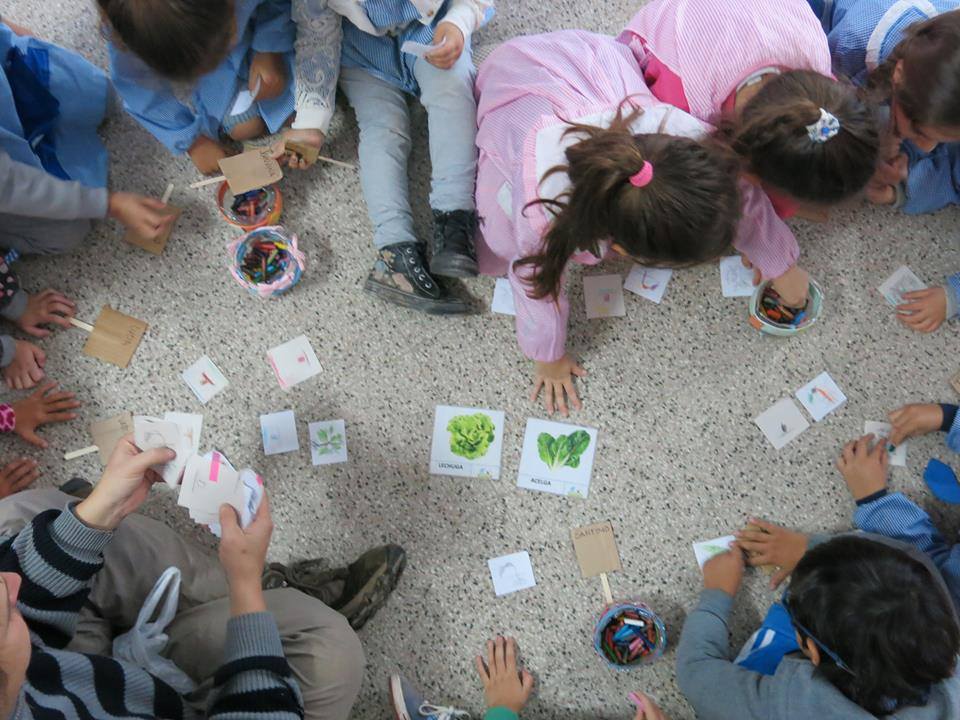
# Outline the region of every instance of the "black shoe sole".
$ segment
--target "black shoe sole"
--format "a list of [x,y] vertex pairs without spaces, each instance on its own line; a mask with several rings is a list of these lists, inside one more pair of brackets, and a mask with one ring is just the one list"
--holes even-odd
[[442,255],[431,260],[429,265],[430,273],[437,276],[456,278],[470,278],[477,277],[479,273],[478,264],[476,260],[468,256],[462,255],[452,255],[444,256]]
[[364,287],[365,291],[393,304],[412,309],[432,315],[444,315],[467,314],[471,312],[470,305],[457,298],[449,298],[441,300],[434,300],[420,297],[376,282],[367,278]]

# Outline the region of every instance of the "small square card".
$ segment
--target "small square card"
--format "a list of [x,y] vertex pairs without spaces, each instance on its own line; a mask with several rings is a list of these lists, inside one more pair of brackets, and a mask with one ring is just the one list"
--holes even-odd
[[220,370],[208,356],[204,355],[182,373],[182,378],[201,403],[205,404],[228,385],[228,381]]
[[757,417],[754,422],[778,451],[798,436],[810,426],[808,422],[791,398],[784,398]]
[[134,424],[134,443],[143,451],[158,448],[168,448],[176,451],[176,457],[171,461],[165,464],[152,466],[161,475],[168,486],[176,488],[180,481],[180,477],[189,458],[195,451],[190,437],[186,434],[181,432],[181,426],[175,422],[144,416],[135,416],[133,420]]
[[488,565],[490,570],[495,592],[498,597],[535,586],[535,580],[532,566],[528,552],[523,551],[488,560]]
[[[876,437],[877,441],[886,441],[892,431],[892,427],[889,423],[881,422],[867,421],[864,425],[864,434],[872,434]],[[905,441],[895,448],[887,442],[887,447],[890,466],[906,467],[907,442]]]
[[273,156],[273,147],[268,147],[250,150],[240,154],[219,160],[219,166],[233,194],[237,195],[276,183],[283,178],[283,173],[277,161]]
[[290,410],[261,415],[260,420],[264,451],[265,455],[271,455],[299,451],[299,443],[294,412]]
[[322,368],[309,340],[305,335],[301,335],[268,351],[267,358],[274,371],[281,388],[286,390],[320,373]]
[[658,304],[662,301],[672,274],[672,269],[658,268],[647,268],[635,264],[624,283],[624,288]]
[[623,570],[617,547],[612,524],[608,521],[573,529],[571,534],[576,555],[583,578],[592,577],[602,574]]
[[723,297],[749,297],[753,295],[755,288],[753,281],[754,273],[753,269],[744,266],[740,256],[721,257],[719,264]]
[[904,302],[902,295],[908,292],[925,289],[928,286],[921,280],[906,266],[901,266],[880,286],[879,290],[888,303],[894,307]]
[[586,315],[588,319],[626,316],[623,292],[623,281],[620,275],[613,274],[607,275],[583,276],[583,288],[586,307]]
[[344,420],[336,420],[310,423],[307,428],[310,441],[312,461],[313,465],[343,463],[347,462],[347,447]]
[[505,418],[504,412],[484,409],[443,406],[437,406],[436,410],[430,461],[430,474],[464,477],[477,477],[497,480],[500,476],[503,433]]
[[492,312],[507,315],[516,316],[516,311],[512,287],[508,279],[504,278],[497,278],[495,284],[493,298],[491,308]]
[[127,367],[148,328],[147,323],[119,312],[104,305],[95,323],[94,328],[83,349],[83,353],[123,368]]
[[563,495],[586,498],[588,494],[597,441],[597,429],[537,419],[528,419],[524,438],[517,487]]
[[730,551],[730,546],[736,539],[734,535],[730,535],[709,540],[697,542],[693,543],[693,548],[697,562],[702,571],[704,564],[717,555]]
[[810,414],[814,421],[818,422],[845,403],[847,398],[826,371],[824,372],[796,391],[795,395],[802,405]]

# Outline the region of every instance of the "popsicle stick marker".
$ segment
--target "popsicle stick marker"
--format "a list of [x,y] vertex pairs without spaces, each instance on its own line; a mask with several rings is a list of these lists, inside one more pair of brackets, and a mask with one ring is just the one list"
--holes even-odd
[[608,605],[612,605],[614,601],[609,581],[606,573],[601,573],[599,577],[601,581],[605,602]]
[[69,321],[72,325],[85,331],[91,334],[94,330],[94,326],[87,323],[76,318],[70,317]]
[[64,460],[73,460],[99,451],[99,447],[96,445],[93,445],[63,454]]
[[127,367],[149,326],[147,323],[114,310],[108,306],[104,306],[94,326],[71,317],[71,324],[89,333],[90,337],[84,347],[83,352],[88,355],[123,368]]

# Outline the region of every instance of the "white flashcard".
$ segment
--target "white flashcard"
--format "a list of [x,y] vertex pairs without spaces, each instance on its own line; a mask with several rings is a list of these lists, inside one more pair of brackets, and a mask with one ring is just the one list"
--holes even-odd
[[234,116],[239,115],[247,111],[254,103],[260,91],[262,78],[258,76],[253,91],[245,88],[237,94],[234,104],[229,113],[230,116]]
[[220,370],[208,356],[204,355],[182,373],[182,378],[201,403],[205,404],[217,394],[228,386],[228,381]]
[[[246,528],[252,521],[258,509],[263,496],[263,479],[251,469],[243,469],[239,475],[239,479],[242,484],[243,494],[243,508],[239,520],[241,528]],[[209,528],[214,535],[219,538],[222,534],[222,529],[219,522],[209,523]]]
[[809,423],[791,398],[783,398],[770,408],[759,415],[754,421],[777,451],[782,448],[797,437],[809,427]]
[[264,451],[265,455],[271,455],[299,451],[299,439],[297,433],[295,416],[293,410],[287,410],[274,413],[261,415],[260,420]]
[[653,302],[659,304],[662,300],[666,291],[668,283],[672,275],[672,269],[662,268],[648,268],[638,265],[634,265],[624,283],[624,288]]
[[219,521],[219,509],[222,504],[231,504],[241,515],[244,510],[244,497],[238,474],[219,452],[213,451],[202,457],[198,455],[191,456],[185,468],[178,498],[178,505],[188,508],[190,516],[195,522],[208,525]]
[[896,306],[904,303],[903,294],[913,291],[926,289],[927,285],[919,278],[906,266],[901,266],[879,287],[879,291],[890,305]]
[[730,550],[730,545],[736,540],[735,536],[730,535],[708,540],[693,543],[693,550],[698,564],[701,570],[708,561],[714,557]]
[[501,596],[536,586],[532,565],[527,550],[488,560],[488,564],[492,579],[496,596]]
[[152,466],[155,471],[161,475],[168,486],[176,488],[180,481],[180,476],[189,458],[194,452],[192,444],[186,435],[181,432],[181,428],[177,423],[145,416],[134,416],[134,443],[143,451],[159,448],[168,448],[176,452],[176,457],[168,463]]
[[720,259],[719,264],[723,297],[749,297],[753,295],[755,288],[753,283],[754,273],[753,269],[744,266],[740,256],[729,256]]
[[430,474],[483,478],[496,480],[500,478],[505,412],[485,409],[444,406],[436,406],[430,464]]
[[588,319],[625,316],[626,312],[624,302],[622,277],[616,273],[608,275],[583,276],[583,289],[586,307],[586,315]]
[[165,422],[171,422],[176,424],[180,430],[181,438],[185,440],[190,449],[191,454],[199,453],[203,421],[203,416],[199,414],[172,412],[166,412],[163,418]]
[[901,467],[906,467],[907,444],[906,441],[895,447],[888,442],[888,438],[892,431],[892,427],[889,423],[883,422],[866,421],[864,425],[864,434],[873,434],[878,441],[886,442],[889,460],[890,465]]
[[512,287],[508,279],[504,278],[497,278],[495,284],[493,298],[491,306],[492,312],[507,315],[516,316],[516,310]]
[[522,488],[575,497],[586,498],[588,494],[597,441],[597,429],[537,419],[528,419],[524,438],[517,485]]
[[818,422],[845,403],[847,398],[826,371],[824,372],[796,391],[795,395],[802,405],[810,414],[814,421]]
[[322,368],[309,340],[305,335],[301,335],[268,351],[267,358],[276,375],[281,388],[286,390],[320,373]]
[[308,435],[310,442],[312,461],[313,465],[344,463],[348,460],[345,427],[345,420],[312,422],[308,426]]
[[447,41],[444,37],[438,45],[426,44],[413,41],[407,41],[402,44],[400,49],[402,53],[410,54],[420,58],[424,58],[429,54],[443,47]]

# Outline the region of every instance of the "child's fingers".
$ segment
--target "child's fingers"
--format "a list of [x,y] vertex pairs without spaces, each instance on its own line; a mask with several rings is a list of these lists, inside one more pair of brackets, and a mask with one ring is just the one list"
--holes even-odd
[[539,376],[534,379],[533,391],[532,390],[529,398],[531,402],[536,401],[538,395],[541,389],[544,385],[544,380]]
[[475,658],[475,665],[482,684],[486,687],[489,683],[489,673],[485,663],[481,655],[477,655]]
[[771,577],[770,586],[772,590],[777,588],[790,575],[790,571],[781,567],[780,569],[775,571]]
[[497,636],[494,648],[494,660],[495,670],[497,674],[501,674],[505,672],[506,668],[505,647],[505,643],[502,636]]
[[528,671],[524,669],[520,674],[521,685],[525,696],[528,698],[534,689],[534,679],[532,674]]
[[578,396],[574,385],[572,379],[569,379],[563,383],[564,389],[573,406],[577,410],[582,410],[582,404]]
[[856,445],[856,441],[852,441],[847,443],[844,447],[842,452],[841,459],[845,464],[849,463],[853,461],[855,456],[854,451]]
[[588,372],[580,365],[574,364],[571,369],[571,373],[576,376],[581,378],[587,376]]
[[569,414],[567,404],[567,399],[564,390],[566,383],[560,383],[554,382],[552,387],[557,403],[558,410],[566,417]]
[[516,672],[516,640],[512,637],[508,637],[506,640],[505,655],[505,669],[509,672]]
[[781,529],[778,525],[775,524],[760,518],[752,517],[748,519],[749,523],[758,527],[767,532],[772,534]]
[[23,429],[21,432],[21,437],[27,442],[38,447],[44,448],[48,445],[41,437],[37,435],[35,431],[31,429]]

